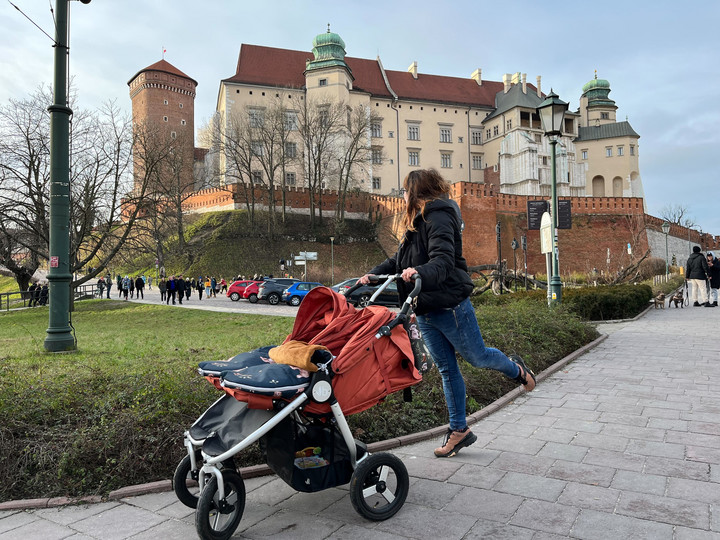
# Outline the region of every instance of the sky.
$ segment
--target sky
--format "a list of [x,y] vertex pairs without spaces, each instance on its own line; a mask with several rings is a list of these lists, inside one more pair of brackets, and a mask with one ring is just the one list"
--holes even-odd
[[[682,3],[674,0],[607,0],[603,2],[557,0],[551,3],[526,0],[485,1],[371,0],[275,0],[249,2],[241,0],[92,0],[90,4],[70,1],[70,70],[81,108],[97,108],[110,99],[129,112],[131,108],[127,82],[142,69],[160,60],[166,48],[165,59],[199,83],[195,103],[195,127],[203,126],[214,113],[220,81],[234,75],[241,43],[309,51],[314,37],[330,28],[345,40],[347,56],[372,59],[380,56],[386,70],[404,70],[415,60],[420,73],[467,78],[479,67],[484,80],[501,81],[504,73],[526,72],[530,84],[541,74],[543,92],[553,89],[574,111],[578,109],[582,86],[596,75],[610,82],[619,120],[628,120],[639,136],[640,169],[648,213],[659,217],[669,205],[682,206],[699,229],[720,236],[719,182],[720,121],[720,2],[711,0]],[[51,0],[0,0],[0,105],[6,105],[9,99],[21,99],[53,79],[53,42],[12,5],[17,6],[48,34],[54,36]]]

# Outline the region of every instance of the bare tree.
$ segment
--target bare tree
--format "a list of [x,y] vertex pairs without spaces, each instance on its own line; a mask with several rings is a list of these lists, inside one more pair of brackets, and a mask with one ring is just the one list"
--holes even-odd
[[668,222],[688,228],[694,228],[697,224],[692,216],[688,215],[688,210],[687,206],[680,204],[669,204],[660,209],[660,217]]

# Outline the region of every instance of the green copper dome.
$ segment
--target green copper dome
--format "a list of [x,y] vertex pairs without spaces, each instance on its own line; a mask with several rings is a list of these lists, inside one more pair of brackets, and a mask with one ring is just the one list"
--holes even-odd
[[611,90],[609,81],[602,79],[597,79],[597,72],[594,79],[584,85],[582,89],[584,98],[585,96],[588,100],[588,107],[593,107],[597,106],[606,107],[615,107],[615,102],[608,97]]
[[335,66],[342,67],[351,71],[345,61],[345,43],[339,35],[330,31],[329,24],[327,32],[316,36],[313,41],[313,51],[314,59],[308,62],[306,66],[306,70],[310,70]]

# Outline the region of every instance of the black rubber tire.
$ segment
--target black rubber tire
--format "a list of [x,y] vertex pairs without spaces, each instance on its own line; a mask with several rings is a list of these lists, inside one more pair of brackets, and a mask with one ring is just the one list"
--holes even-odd
[[353,474],[350,484],[350,496],[353,507],[361,516],[373,521],[381,521],[390,518],[400,510],[406,499],[409,489],[409,476],[406,468],[402,461],[394,455],[385,452],[370,455],[359,463]]
[[298,296],[293,296],[290,298],[289,305],[294,306],[299,306],[301,302],[301,298]]
[[195,517],[196,530],[201,540],[228,540],[236,530],[242,518],[244,512],[246,496],[244,482],[239,474],[230,470],[223,470],[223,477],[226,498],[224,504],[229,505],[223,510],[218,510],[219,505],[217,480],[213,475],[205,485],[199,499]]
[[[197,507],[199,496],[199,488],[197,483],[198,477],[198,471],[192,471],[190,456],[186,455],[180,462],[176,468],[173,476],[172,483],[173,489],[178,499],[186,506],[193,509]],[[202,460],[201,452],[196,451],[196,463],[200,464]]]
[[230,299],[235,302],[240,300],[240,294],[236,292],[233,292],[232,294],[231,292]]
[[362,295],[359,299],[357,305],[362,308],[367,307],[368,303],[369,305],[370,295]]
[[258,302],[258,299],[257,294],[253,293],[249,295],[248,300],[253,304]]
[[280,301],[280,296],[276,293],[271,293],[267,296],[267,300],[269,304],[273,305],[277,305]]

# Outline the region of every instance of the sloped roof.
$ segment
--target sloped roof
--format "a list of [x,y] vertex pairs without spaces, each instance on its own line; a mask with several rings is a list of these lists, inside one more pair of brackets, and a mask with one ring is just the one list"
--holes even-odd
[[185,78],[193,82],[197,86],[199,83],[168,62],[163,59],[139,71],[128,81],[128,85],[143,72],[152,71],[159,71]]
[[487,121],[516,107],[521,107],[533,109],[537,108],[544,98],[538,97],[534,87],[531,89],[531,85],[527,85],[527,93],[522,93],[522,84],[515,84],[505,93],[501,90],[495,95],[495,111],[486,117],[484,121]]
[[[503,89],[502,82],[484,81],[480,87],[474,79],[421,74],[415,79],[410,72],[385,70],[391,88],[402,99],[429,101],[491,107],[495,107],[495,94]],[[300,51],[242,44],[235,74],[221,82],[231,82],[293,88],[302,88],[305,84],[305,71],[306,61],[314,58],[311,52]],[[378,61],[349,57],[345,57],[345,61],[351,70],[354,77],[353,89],[368,92],[373,96],[388,98],[392,97],[385,84]]]
[[576,142],[596,140],[621,137],[631,137],[640,138],[639,133],[638,135],[627,121],[611,123],[596,126],[582,127],[579,128],[579,134],[575,141]]

